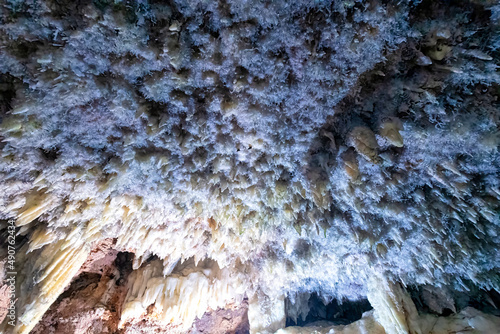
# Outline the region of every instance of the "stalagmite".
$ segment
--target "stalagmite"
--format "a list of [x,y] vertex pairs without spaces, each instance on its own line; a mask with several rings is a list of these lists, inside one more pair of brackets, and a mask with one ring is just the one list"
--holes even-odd
[[277,330],[284,327],[286,320],[284,296],[268,296],[264,294],[257,294],[250,300],[249,305],[248,313],[250,328],[250,334],[268,334],[273,333]]
[[368,292],[368,299],[374,310],[374,316],[377,322],[381,324],[386,334],[422,334],[418,320],[418,312],[413,302],[410,297],[402,288],[398,283],[394,284],[381,276],[374,275],[369,283]]

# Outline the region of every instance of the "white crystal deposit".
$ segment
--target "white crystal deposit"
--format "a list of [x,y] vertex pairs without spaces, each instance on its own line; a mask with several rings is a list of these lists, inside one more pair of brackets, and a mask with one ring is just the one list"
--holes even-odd
[[[28,333],[67,286],[86,259],[93,244],[107,238],[116,238],[116,249],[135,254],[120,326],[125,327],[154,304],[160,322],[174,323],[181,332],[206,311],[248,298],[251,333],[446,333],[473,329],[480,333],[500,333],[499,318],[468,307],[448,317],[419,313],[405,288],[426,285],[464,294],[500,289],[500,239],[499,116],[500,6],[494,1],[435,2],[429,1],[261,1],[257,0],[89,1],[32,1],[3,0],[0,7],[0,228],[14,220],[18,230],[17,266],[18,320],[14,333]],[[307,300],[299,302],[304,293],[315,293],[327,302],[334,299],[347,301],[368,298],[374,309],[353,324],[285,328],[287,317],[297,319],[308,314]]]

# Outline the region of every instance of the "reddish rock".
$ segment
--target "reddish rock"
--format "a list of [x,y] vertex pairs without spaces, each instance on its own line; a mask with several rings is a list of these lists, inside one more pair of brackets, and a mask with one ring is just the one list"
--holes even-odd
[[115,333],[118,323],[122,305],[126,294],[126,287],[123,283],[127,273],[119,269],[118,251],[112,248],[115,242],[111,239],[107,239],[95,246],[90,255],[69,287],[49,309],[31,333],[36,334],[66,334]]

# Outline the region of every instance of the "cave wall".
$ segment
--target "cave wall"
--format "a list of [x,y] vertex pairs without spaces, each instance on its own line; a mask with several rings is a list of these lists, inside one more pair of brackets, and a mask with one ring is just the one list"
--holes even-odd
[[[228,331],[274,332],[286,326],[287,313],[304,294],[315,294],[325,302],[369,300],[374,309],[346,331],[366,326],[374,331],[430,333],[428,317],[443,316],[443,328],[462,320],[496,313],[500,288],[498,247],[500,243],[499,112],[500,6],[494,1],[166,1],[28,1],[2,0],[0,8],[0,229],[5,240],[14,235],[15,261],[10,263],[8,241],[2,245],[1,255],[15,270],[6,270],[0,299],[8,304],[7,273],[15,271],[16,326],[10,326],[6,317],[0,330],[21,333],[47,331],[67,315],[66,303],[90,316],[76,321],[84,331],[92,327],[141,333],[141,325],[187,333],[202,318],[214,328],[222,326],[219,315],[229,311]],[[111,241],[112,254],[128,254],[130,269],[97,261],[96,270],[87,268],[100,244]],[[411,321],[389,316],[393,309],[413,317]],[[296,305],[293,319],[307,311]],[[485,317],[490,325],[497,319]]]

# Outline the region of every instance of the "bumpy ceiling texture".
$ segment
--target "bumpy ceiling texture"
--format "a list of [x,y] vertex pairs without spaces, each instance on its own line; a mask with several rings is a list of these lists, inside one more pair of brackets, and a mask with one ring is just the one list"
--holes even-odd
[[[371,333],[375,334],[500,333],[500,249],[500,111],[500,6],[496,1],[268,0],[129,0],[2,0],[0,8],[0,219],[2,264],[0,296],[3,333]],[[12,272],[17,310],[13,316],[8,310]],[[7,241],[15,226],[15,252],[9,252]]]

